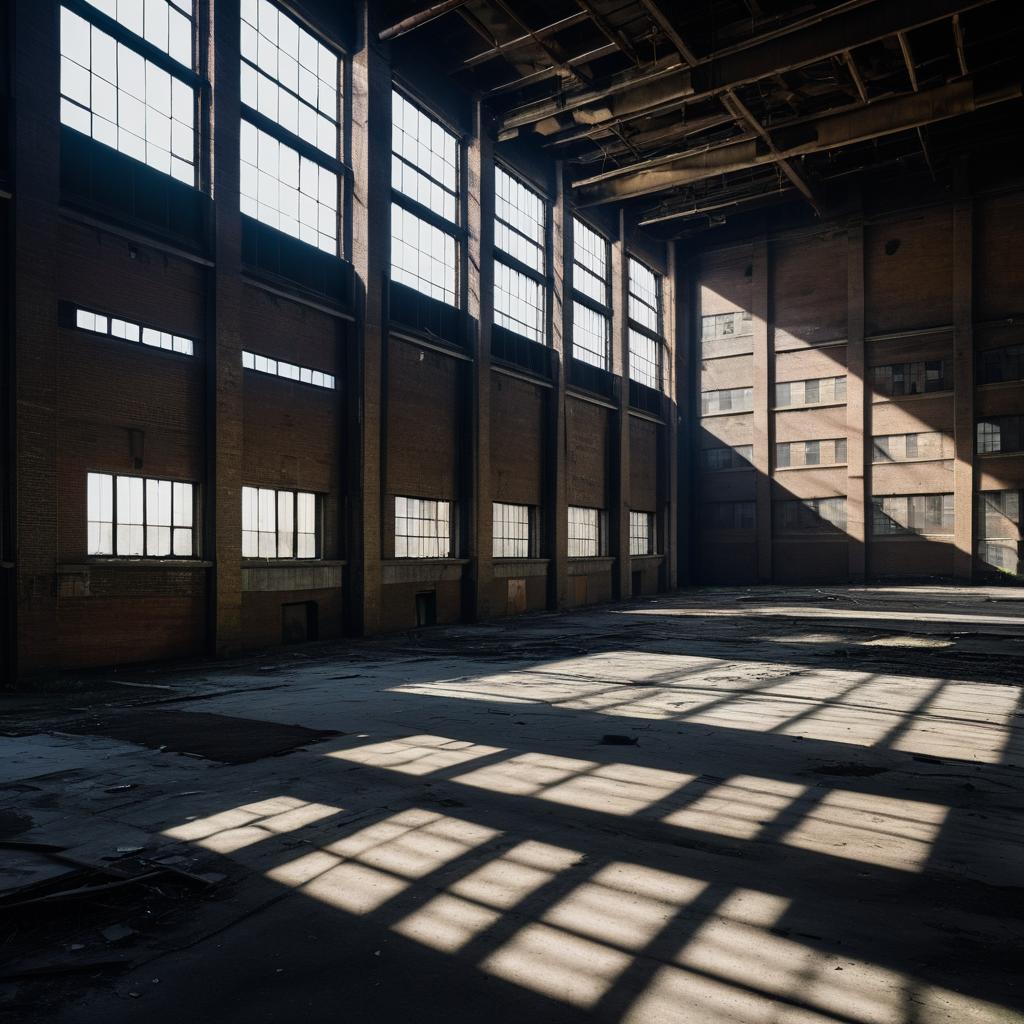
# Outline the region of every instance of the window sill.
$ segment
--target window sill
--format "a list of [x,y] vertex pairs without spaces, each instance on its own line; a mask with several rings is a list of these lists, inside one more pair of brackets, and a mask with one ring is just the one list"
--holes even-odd
[[700,412],[700,419],[704,419],[724,416],[747,415],[753,415],[753,408],[746,410],[729,410],[713,412]]
[[906,532],[892,534],[870,534],[871,541],[894,541],[898,542],[921,541],[952,543],[954,537],[953,533],[944,534]]
[[95,557],[79,563],[60,563],[57,567],[57,573],[79,573],[97,568],[106,568],[118,570],[173,569],[199,570],[213,568],[214,562],[187,558],[122,558],[116,557]]
[[934,458],[910,458],[878,460],[871,463],[872,467],[883,467],[889,465],[894,465],[921,464],[951,462],[956,461],[953,455]]
[[448,582],[456,582],[461,580],[463,575],[463,567],[469,563],[469,559],[459,558],[398,558],[382,560],[382,583],[387,584],[410,584]]
[[932,398],[952,397],[954,393],[954,389],[946,389],[944,390],[904,395],[873,395],[872,400],[872,405],[893,404],[897,404],[908,401],[917,401]]
[[664,559],[664,554],[654,553],[652,554],[631,554],[630,558],[632,562],[644,562],[655,563],[660,562]]
[[817,410],[819,409],[844,407],[848,404],[846,400],[841,401],[823,402],[797,405],[775,406],[771,407],[773,412],[799,411]]
[[542,577],[547,575],[550,560],[546,558],[514,558],[502,557],[493,559],[493,571],[495,578],[500,579],[527,577]]
[[848,463],[843,463],[821,464],[812,464],[800,466],[795,466],[775,467],[775,473],[821,469],[835,469],[848,468]]
[[335,567],[347,565],[345,560],[285,558],[243,558],[240,565],[244,568],[287,568],[321,566]]
[[[977,456],[983,458],[1001,458],[1019,456],[1017,457],[1024,455],[1024,450],[1014,450],[1016,451],[983,452],[976,452]],[[951,460],[942,460],[946,462]]]
[[610,572],[615,560],[612,556],[599,556],[568,557],[568,575],[573,576],[580,576]]
[[707,467],[701,466],[699,471],[704,474],[716,476],[722,474],[752,472],[755,468],[752,464],[741,467],[730,467],[726,469],[712,469]]

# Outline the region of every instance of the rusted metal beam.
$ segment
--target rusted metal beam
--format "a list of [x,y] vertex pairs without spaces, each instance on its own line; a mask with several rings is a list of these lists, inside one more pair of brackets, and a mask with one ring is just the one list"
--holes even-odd
[[[603,115],[606,120],[616,116],[615,108],[638,89],[647,89],[646,106],[633,102],[623,102],[633,117],[669,101],[673,92],[680,101],[690,102],[720,94],[772,75],[840,55],[845,51],[991,3],[995,0],[850,0],[846,3],[762,39],[755,38],[747,44],[700,58],[691,68],[684,56],[681,63],[656,62],[607,80],[599,88],[570,91],[514,108],[503,117],[502,128],[523,127],[569,111],[579,123],[593,123]],[[662,13],[669,39],[680,35]],[[645,7],[659,9],[655,0],[641,0]],[[681,39],[688,56],[696,57]],[[660,81],[661,89],[651,88]]]
[[749,125],[764,142],[772,156],[775,157],[780,169],[790,181],[804,196],[817,214],[821,215],[821,207],[811,188],[802,176],[780,152],[771,135],[734,92],[728,91],[723,98],[724,106],[740,120]]
[[842,58],[857,91],[862,103],[867,103],[869,99],[866,86],[858,68],[853,53],[848,49],[843,51]]
[[784,185],[772,190],[704,204],[695,203],[691,206],[683,206],[671,209],[655,210],[641,217],[638,225],[647,227],[675,220],[688,219],[729,208],[766,201],[782,196],[796,194],[796,190],[791,185]]
[[468,0],[443,0],[443,2],[437,3],[382,30],[378,35],[379,41],[389,41],[400,37],[440,17],[465,5]]
[[603,14],[599,11],[587,0],[577,0],[578,6],[587,13],[593,23],[598,29],[610,42],[614,44],[638,66],[641,62],[640,57],[632,43],[624,34],[609,23]]
[[[561,69],[559,65],[552,65],[495,87],[487,92],[486,96],[494,96],[514,91],[559,75]],[[608,43],[595,49],[568,59],[565,63],[571,67],[579,67],[605,56],[618,52],[618,47],[612,43]]]
[[898,32],[897,37],[910,83],[914,92],[919,92],[919,83],[915,66],[906,32]]
[[1021,85],[1018,81],[992,92],[976,95],[973,80],[967,79],[824,117],[809,125],[798,126],[787,132],[775,132],[775,150],[768,149],[756,139],[748,138],[696,151],[686,151],[573,182],[579,205],[593,205],[624,200],[763,165],[773,164],[914,129],[971,112],[982,107],[1021,97]]
[[572,27],[586,21],[587,17],[586,13],[581,11],[519,36],[506,42],[496,43],[490,49],[477,54],[467,59],[463,62],[461,70],[468,70],[496,58],[505,57],[511,52],[524,46],[535,42],[537,38],[543,38]]
[[955,14],[952,20],[952,24],[957,55],[961,74],[965,77],[969,74],[969,70],[966,60],[964,40],[960,14]]

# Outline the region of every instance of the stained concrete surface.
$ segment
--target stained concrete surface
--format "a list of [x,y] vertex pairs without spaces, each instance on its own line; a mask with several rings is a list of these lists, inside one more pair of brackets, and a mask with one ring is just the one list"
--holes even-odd
[[[0,785],[2,949],[0,1005],[13,1020],[92,1021],[626,1021],[632,1024],[950,1024],[1024,1021],[1024,859],[1021,855],[1024,747],[1024,589],[916,588],[702,590],[594,610],[276,652],[226,665],[127,670],[0,707],[6,738]],[[189,712],[341,733],[287,754],[235,765],[77,732],[82,723],[125,707],[174,710],[186,731]]]

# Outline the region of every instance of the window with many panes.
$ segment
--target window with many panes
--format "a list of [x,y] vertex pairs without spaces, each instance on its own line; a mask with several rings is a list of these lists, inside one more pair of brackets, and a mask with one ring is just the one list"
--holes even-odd
[[106,315],[77,307],[74,312],[75,318],[75,325],[78,329],[183,355],[192,356],[195,351],[195,345],[192,339],[154,328],[141,325],[136,322]]
[[453,555],[453,534],[452,503],[448,501],[401,496],[395,496],[395,558],[447,558]]
[[607,547],[604,511],[596,508],[568,506],[568,557],[573,558],[598,557],[605,554]]
[[123,0],[95,0],[79,14],[65,7],[60,10],[61,92],[61,123],[191,186],[197,185],[197,151],[196,118],[198,76],[194,70],[193,41],[193,0],[148,0],[145,4]]
[[317,497],[315,493],[244,486],[242,490],[242,554],[244,558],[288,559],[310,559],[319,557],[319,519]]
[[651,555],[656,553],[654,513],[630,510],[629,531],[630,555],[635,556]]
[[701,452],[701,466],[708,471],[723,471],[737,469],[752,469],[753,450],[752,445],[741,445],[734,447],[723,447],[706,449]]
[[335,376],[319,370],[301,366],[248,351],[242,351],[243,368],[330,390],[335,388]]
[[897,397],[931,392],[946,391],[949,387],[945,374],[945,364],[943,360],[926,361],[876,366],[872,368],[872,379],[874,391],[880,395]]
[[611,310],[609,245],[606,239],[576,217],[573,221],[573,264],[572,268],[573,312],[572,353],[574,358],[606,370],[610,368],[610,350]]
[[538,550],[538,540],[536,524],[537,510],[533,507],[526,505],[494,502],[493,507],[492,531],[493,539],[492,549],[494,558],[527,558],[536,557]]
[[546,203],[540,195],[501,167],[495,166],[495,207],[494,322],[500,326],[536,342],[546,342]]
[[703,527],[713,530],[730,530],[753,529],[755,525],[756,511],[755,503],[751,501],[727,501],[725,502],[710,502],[702,505],[700,515],[700,522]]
[[1013,452],[1024,450],[1024,417],[1017,415],[1009,416],[987,417],[976,424],[977,453],[990,453]]
[[392,144],[391,275],[393,280],[450,305],[457,305],[457,239],[459,215],[459,145],[457,137],[397,90],[392,91]]
[[703,316],[701,320],[702,336],[702,341],[710,341],[749,336],[753,334],[751,313],[744,311],[736,311],[726,313]]
[[104,473],[88,473],[87,478],[87,553],[92,556],[143,557],[191,557],[195,555],[194,532],[194,490],[193,483]]
[[984,384],[1024,380],[1024,343],[980,352],[978,356],[978,384]]
[[630,256],[628,263],[628,360],[630,379],[653,389],[660,390],[662,383],[662,354],[663,348],[661,278],[639,261]]
[[877,496],[872,499],[873,512],[872,531],[875,535],[911,534],[936,535],[952,534],[954,524],[954,498],[952,493],[936,494]]
[[270,0],[243,0],[241,7],[241,99],[242,103],[240,200],[241,212],[331,254],[338,254],[339,218],[343,166],[340,160],[340,60],[336,53]]
[[976,529],[978,540],[977,553],[980,561],[989,567],[1016,575],[1022,570],[1021,549],[1021,490],[1004,490],[1000,491],[981,491],[978,496]]
[[836,465],[845,463],[847,458],[847,442],[845,438],[788,442],[778,442],[775,447],[775,464],[777,468],[788,468],[821,465]]
[[938,432],[922,432],[899,435],[877,435],[872,438],[872,461],[876,463],[883,462],[900,462],[898,461],[940,459],[944,457],[946,447],[943,435]]
[[775,407],[781,407],[839,403],[846,400],[846,376],[777,383],[775,387]]
[[822,532],[827,533],[846,529],[846,497],[826,497],[795,500],[789,499],[775,502],[773,525],[776,532]]
[[753,391],[752,387],[708,391],[701,394],[701,415],[710,415],[731,412],[750,412],[753,407]]

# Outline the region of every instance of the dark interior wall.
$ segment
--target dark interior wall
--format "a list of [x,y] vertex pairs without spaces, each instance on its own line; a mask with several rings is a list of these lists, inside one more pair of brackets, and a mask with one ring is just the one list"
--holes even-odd
[[609,410],[594,403],[570,397],[566,402],[567,491],[569,504],[585,507],[608,508]]
[[632,415],[629,420],[630,442],[630,463],[629,502],[632,509],[653,512],[658,509],[658,425],[652,422]]
[[[85,332],[70,326],[68,308],[60,332],[56,387],[62,398],[58,425],[57,502],[59,549],[57,612],[59,627],[59,664],[70,666],[150,659],[200,651],[204,634],[206,569],[186,565],[171,573],[150,565],[84,564],[87,556],[87,473],[91,471],[201,482],[205,467],[202,272],[191,263],[68,221],[61,224],[58,278],[61,290],[57,300],[187,336],[195,341],[197,355],[191,358]],[[200,544],[202,524],[197,521],[193,537]]]
[[547,390],[524,380],[497,373],[491,373],[491,429],[492,433],[491,470],[492,497],[494,501],[528,505],[538,507],[544,504],[544,468],[546,453],[546,418]]

